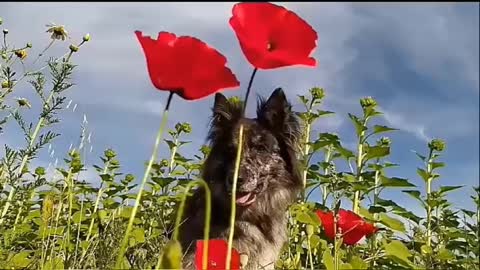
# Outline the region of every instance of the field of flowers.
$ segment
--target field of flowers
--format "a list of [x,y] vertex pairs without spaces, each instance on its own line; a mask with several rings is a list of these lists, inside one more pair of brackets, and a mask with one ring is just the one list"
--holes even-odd
[[[61,126],[61,112],[67,105],[69,92],[83,86],[72,80],[72,75],[78,68],[74,63],[83,46],[96,46],[87,33],[77,43],[67,44],[68,31],[61,25],[49,25],[46,34],[51,35],[51,41],[39,56],[30,55],[29,50],[34,44],[16,47],[9,43],[9,30],[3,27],[0,42],[0,139],[3,148],[0,157],[0,269],[153,269],[180,268],[182,251],[176,239],[175,229],[181,219],[183,202],[190,189],[205,183],[200,178],[202,165],[210,150],[206,144],[193,156],[183,156],[184,136],[192,132],[189,123],[178,123],[172,127],[166,125],[169,113],[176,111],[169,104],[173,98],[195,101],[227,88],[238,88],[240,84],[235,75],[226,65],[226,57],[199,39],[161,31],[156,39],[143,35],[140,30],[133,33],[145,55],[146,67],[155,90],[168,92],[168,98],[151,156],[141,177],[122,171],[115,149],[106,149],[95,169],[98,173],[97,179],[85,179],[83,173],[89,168],[84,163],[81,144],[74,147],[56,169],[56,175],[47,174],[46,168],[33,166],[40,153],[62,135],[52,130],[54,126]],[[289,239],[275,265],[276,269],[480,269],[480,192],[478,187],[439,185],[438,189],[432,189],[432,182],[443,181],[437,170],[445,165],[441,157],[447,143],[435,138],[411,156],[418,160],[418,168],[412,168],[425,183],[426,189],[422,191],[408,179],[390,175],[388,169],[401,165],[388,162],[391,144],[388,134],[403,128],[371,124],[382,114],[374,97],[363,97],[357,105],[363,110],[361,115],[347,114],[356,132],[357,146],[350,150],[342,143],[341,135],[326,133],[314,134],[311,130],[316,123],[335,112],[322,110],[322,102],[329,90],[313,87],[297,98],[304,106],[304,110],[297,112],[303,127],[301,152],[297,159],[302,161],[303,192],[287,212]],[[291,66],[302,68],[315,68],[318,61],[309,55],[316,48],[317,32],[294,12],[273,4],[242,3],[234,5],[229,23],[235,33],[244,55],[254,69],[243,99],[246,105],[256,73]],[[228,241],[200,241],[196,256],[196,269],[239,269],[243,258],[232,248],[231,235]],[[407,194],[424,209],[423,215],[418,215],[383,194],[387,189]],[[3,145],[2,136],[14,125],[19,127],[25,140],[24,146],[19,148]],[[452,205],[445,195],[459,191],[471,197],[473,209]],[[36,102],[14,96],[17,87],[30,87],[39,96]],[[67,47],[64,55],[49,57],[49,49],[55,42]],[[167,144],[170,159],[157,160],[159,144]],[[39,112],[36,119],[25,118],[26,110]],[[319,199],[312,199],[313,191],[321,195]],[[353,207],[343,206],[346,201],[352,202]]]

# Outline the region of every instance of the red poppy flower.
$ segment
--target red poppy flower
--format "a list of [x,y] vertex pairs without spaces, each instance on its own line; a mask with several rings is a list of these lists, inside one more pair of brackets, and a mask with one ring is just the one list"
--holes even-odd
[[240,83],[230,69],[225,66],[227,60],[223,55],[200,40],[196,38],[187,36],[182,36],[178,37],[174,34],[167,32],[160,32],[156,40],[148,36],[143,36],[142,31],[134,31],[143,49],[146,59],[150,78],[156,89],[175,92],[183,98],[189,100],[194,100],[202,98],[214,93],[222,89],[238,87]]
[[[359,216],[352,211],[340,209],[336,228],[338,233],[342,234],[343,242],[348,245],[354,245],[364,237],[368,237],[373,234],[378,230],[373,224],[369,223],[364,220]],[[324,212],[319,210],[316,212],[320,219],[326,235],[329,238],[333,240],[335,236],[334,229],[334,212]]]
[[[222,270],[226,269],[226,261],[228,246],[227,242],[223,240],[219,239],[208,240],[208,257],[207,270]],[[198,240],[196,244],[195,265],[198,270],[202,269],[202,262],[204,245],[204,241]],[[230,269],[234,270],[236,269],[240,269],[240,255],[236,249],[232,249],[231,258],[231,265]]]
[[262,69],[270,69],[295,65],[316,66],[316,60],[310,55],[316,47],[317,35],[316,31],[306,22],[293,12],[283,7],[269,3],[239,3],[234,5],[232,12],[233,15],[229,21],[239,41],[242,50],[247,59],[255,68]]

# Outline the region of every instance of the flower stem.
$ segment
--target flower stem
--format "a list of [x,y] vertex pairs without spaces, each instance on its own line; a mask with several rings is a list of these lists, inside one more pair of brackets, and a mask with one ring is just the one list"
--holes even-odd
[[[202,255],[202,269],[207,269],[208,259],[208,243],[210,231],[211,211],[211,192],[209,187],[207,183],[203,180],[199,179],[188,183],[186,187],[179,206],[179,210],[176,217],[175,225],[172,239],[175,241],[178,241],[178,237],[179,229],[185,206],[186,200],[187,195],[189,190],[195,185],[200,185],[204,187],[205,191],[205,201],[206,207],[205,211],[204,232],[204,247]],[[161,262],[162,256],[160,256],[155,269],[159,269]]]
[[157,134],[152,154],[146,169],[140,186],[137,195],[134,206],[132,210],[125,234],[123,239],[121,243],[120,249],[116,259],[115,268],[117,269],[121,268],[122,264],[122,260],[125,252],[129,237],[129,235],[132,229],[135,216],[139,206],[144,187],[151,170],[154,161],[157,155],[157,151],[164,132],[165,127],[168,117],[168,113],[170,105],[174,92],[170,92],[163,114],[161,121],[160,127]]
[[[226,262],[227,270],[230,270],[231,266],[231,256],[233,243],[234,227],[236,212],[236,194],[238,178],[239,171],[241,160],[242,149],[243,143],[243,135],[244,129],[243,124],[241,124],[239,130],[238,142],[238,146],[236,156],[234,173],[233,178],[233,183],[231,199],[230,229],[228,238],[228,242]],[[245,114],[245,112],[249,95],[256,73],[258,69],[256,67],[252,73],[249,82],[246,93],[244,104],[243,103],[242,118]]]
[[[360,133],[359,138],[359,140],[357,150],[357,161],[356,165],[357,173],[357,178],[358,182],[362,182],[363,180],[362,176],[363,162],[363,146],[365,142],[365,133],[366,129],[365,129]],[[357,214],[359,213],[359,211],[360,195],[358,189],[354,194],[353,208],[353,212]],[[369,117],[365,117],[363,123],[362,123],[365,128],[366,125]]]
[[[431,248],[431,239],[432,235],[431,226],[431,215],[432,209],[429,202],[430,200],[431,189],[431,185],[432,177],[430,176],[427,180],[426,186],[427,206],[427,246]],[[430,150],[428,162],[427,167],[427,171],[428,175],[431,175],[433,170],[432,165],[432,158],[433,150]]]

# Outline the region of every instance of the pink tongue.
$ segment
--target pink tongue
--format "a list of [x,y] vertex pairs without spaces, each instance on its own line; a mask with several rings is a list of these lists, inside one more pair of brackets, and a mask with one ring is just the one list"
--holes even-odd
[[238,197],[236,198],[236,202],[241,204],[245,204],[248,200],[250,197],[251,193],[248,193],[240,197]]

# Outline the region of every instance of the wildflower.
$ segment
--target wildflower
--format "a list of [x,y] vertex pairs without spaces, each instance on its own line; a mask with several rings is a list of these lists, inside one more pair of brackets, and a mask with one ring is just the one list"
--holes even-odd
[[439,139],[434,139],[428,143],[428,147],[434,151],[441,152],[444,150],[446,145],[444,141]]
[[24,60],[27,56],[28,55],[26,50],[22,49],[23,50],[17,50],[13,53],[22,60]]
[[167,32],[160,32],[156,40],[143,35],[141,31],[136,31],[135,33],[143,49],[146,59],[149,73],[151,81],[158,90],[174,92],[186,100],[193,100],[200,99],[219,91],[220,89],[236,87],[240,84],[230,69],[225,66],[227,61],[225,57],[216,50],[200,40],[194,37],[184,36],[177,37],[175,34]]
[[[338,215],[337,224],[336,229],[337,233],[341,234],[343,241],[346,245],[354,245],[364,237],[368,237],[373,234],[378,230],[373,224],[369,223],[364,220],[359,216],[352,211],[340,209]],[[334,212],[324,212],[319,209],[316,213],[320,219],[324,230],[327,237],[333,240],[335,236],[334,223]]]
[[363,109],[372,108],[377,106],[377,102],[371,97],[365,97],[360,100],[360,103]]
[[68,36],[68,33],[63,25],[60,25],[50,24],[46,26],[49,27],[46,32],[51,33],[51,39],[56,40],[60,40],[64,41]]
[[311,88],[310,90],[311,96],[312,94],[313,99],[322,99],[325,95],[324,90],[323,88],[313,87],[315,88]]
[[[207,270],[221,269],[222,270],[226,269],[226,258],[228,246],[226,241],[219,239],[212,239],[208,241],[208,251]],[[196,243],[195,263],[196,269],[202,269],[202,264],[204,245],[204,241],[199,239]],[[238,251],[232,248],[232,256],[231,260],[230,269],[234,270],[236,269],[240,269],[240,255]]]
[[309,56],[317,46],[316,42],[318,38],[315,30],[307,23],[295,13],[283,7],[269,3],[249,3],[245,2],[234,5],[229,23],[233,29],[239,41],[242,50],[247,59],[255,68],[262,69],[270,69],[295,65],[316,66],[316,60]]
[[381,138],[377,141],[377,143],[378,145],[383,146],[390,146],[391,144],[391,140],[387,137],[383,137]]

